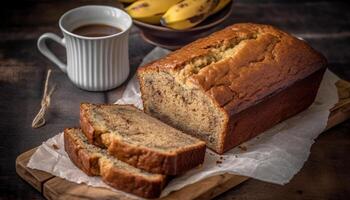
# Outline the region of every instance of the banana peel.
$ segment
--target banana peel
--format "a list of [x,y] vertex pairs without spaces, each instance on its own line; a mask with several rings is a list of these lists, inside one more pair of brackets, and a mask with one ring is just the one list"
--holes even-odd
[[158,25],[156,24],[161,24],[165,26],[177,30],[182,30],[191,28],[199,24],[209,16],[215,14],[221,10],[229,4],[231,0],[175,0],[159,1],[161,0],[119,0],[122,2],[133,3],[127,7],[126,10],[134,19],[145,23]]
[[218,5],[219,1],[220,0],[210,0],[212,1],[204,0],[185,0],[170,7],[162,17],[162,21],[166,24],[171,24],[173,23],[187,20],[195,16],[204,14],[207,15]]
[[203,13],[202,15],[198,15],[190,18],[190,19],[185,20],[172,23],[168,24],[161,20],[162,25],[163,25],[170,28],[177,30],[183,30],[191,28],[197,25],[203,21],[206,17]]
[[158,14],[160,15],[151,16],[151,17],[138,18],[134,18],[134,19],[145,23],[157,25],[158,24],[160,24],[160,20],[162,16],[162,14]]
[[164,1],[158,0],[138,0],[130,5],[125,9],[131,17],[137,19],[150,17],[161,14],[165,13],[170,7],[177,3],[181,1],[182,0],[168,0]]

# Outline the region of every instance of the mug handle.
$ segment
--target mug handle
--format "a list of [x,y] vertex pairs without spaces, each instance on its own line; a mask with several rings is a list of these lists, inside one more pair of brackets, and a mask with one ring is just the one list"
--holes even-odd
[[63,38],[61,38],[55,34],[51,33],[46,33],[42,35],[41,35],[37,43],[38,48],[41,53],[54,63],[65,73],[67,72],[67,65],[57,58],[57,56],[52,53],[52,52],[48,47],[45,40],[50,39],[56,42],[64,47],[66,47],[65,39]]

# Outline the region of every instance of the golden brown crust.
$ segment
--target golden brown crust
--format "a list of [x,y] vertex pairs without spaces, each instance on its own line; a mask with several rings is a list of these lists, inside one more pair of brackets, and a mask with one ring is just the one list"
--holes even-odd
[[206,146],[204,142],[201,142],[194,146],[189,147],[185,149],[180,149],[171,153],[161,152],[148,148],[133,145],[122,141],[114,137],[109,143],[104,142],[102,138],[103,133],[90,122],[91,116],[89,116],[89,104],[83,103],[80,106],[80,123],[83,132],[89,139],[89,143],[107,148],[109,153],[119,159],[131,165],[149,172],[170,175],[176,175],[181,174],[199,165],[204,162],[205,150]]
[[326,67],[327,63],[325,58],[304,42],[278,29],[268,25],[245,23],[230,26],[207,37],[198,40],[178,50],[159,60],[146,65],[140,68],[138,72],[149,71],[178,71],[184,68],[187,62],[192,59],[211,54],[211,47],[235,41],[237,46],[242,43],[237,52],[230,58],[222,62],[215,63],[203,68],[198,72],[190,76],[188,80],[192,84],[203,90],[230,115],[237,113],[253,104],[257,100],[269,95],[276,90],[287,87],[296,81],[304,78],[321,68]]
[[[244,119],[254,118],[255,105],[263,102],[273,96],[279,97],[278,92],[291,87],[300,80],[306,79],[317,71],[321,71],[321,77],[327,65],[326,59],[320,54],[310,47],[307,43],[269,25],[242,23],[230,26],[207,37],[196,41],[178,50],[159,60],[146,65],[138,69],[138,74],[143,101],[153,101],[144,98],[145,85],[142,81],[141,76],[146,73],[156,73],[160,71],[170,74],[176,78],[186,67],[188,63],[196,59],[210,55],[224,44],[234,44],[230,47],[233,52],[228,58],[210,63],[190,73],[183,83],[185,87],[191,87],[204,93],[225,116],[224,124],[226,128],[218,137],[220,143],[214,151],[221,153],[247,140],[258,133],[274,125],[276,121],[281,121],[308,107],[311,99],[313,100],[320,84],[315,85],[309,90],[310,94],[301,100],[303,105],[294,110],[292,106],[282,113],[277,112],[271,113],[270,118],[257,122],[251,119],[251,125],[244,123],[246,127],[234,125],[242,116],[242,112],[249,110],[250,115]],[[264,129],[260,128],[246,132],[242,130],[257,123],[263,123],[269,124]],[[290,98],[283,102],[289,105],[298,104]],[[293,95],[307,91],[300,88]],[[282,114],[289,111],[292,115]]]
[[99,147],[103,148],[106,146],[102,143],[100,135],[102,134],[102,133],[95,130],[91,123],[88,121],[87,112],[86,114],[85,109],[82,109],[82,105],[86,104],[85,103],[81,103],[80,108],[80,125],[83,132],[87,138],[90,144],[93,144]]
[[164,154],[144,148],[130,145],[122,142],[118,140],[113,140],[111,144],[107,147],[110,154],[127,163],[136,167],[152,173],[157,173],[171,175],[176,175],[181,174],[199,165],[204,162],[205,148],[205,144],[204,142],[199,146],[183,151],[179,151],[175,154]]
[[64,143],[65,149],[72,162],[83,171],[90,176],[98,175],[99,173],[98,161],[99,157],[94,156],[90,154],[85,150],[80,147],[78,143],[72,138],[70,134],[67,133],[72,129],[68,128],[64,130]]
[[110,163],[105,161],[101,161],[99,156],[93,155],[86,150],[82,147],[74,140],[68,132],[72,129],[65,129],[64,133],[64,137],[65,149],[68,155],[74,164],[88,175],[91,176],[96,176],[100,175],[105,183],[113,187],[142,197],[150,198],[154,198],[159,197],[160,194],[167,182],[167,178],[160,174],[158,178],[150,178],[148,179],[143,176],[130,172],[126,169],[123,169],[115,167]]
[[101,174],[103,181],[107,183],[111,186],[118,189],[144,197],[149,198],[156,198],[160,196],[162,189],[166,185],[167,181],[165,176],[159,179],[153,180],[149,180],[144,178],[140,176],[135,176],[131,173],[124,170],[122,171],[118,169],[109,166],[105,166],[102,164],[101,170]]
[[313,102],[317,93],[319,85],[322,79],[325,69],[321,69],[308,77],[299,81],[287,88],[278,92],[275,94],[264,99],[265,100],[254,105],[243,111],[232,116],[229,119],[227,131],[222,135],[224,137],[220,146],[216,151],[221,154],[254,137],[278,123],[308,108]]

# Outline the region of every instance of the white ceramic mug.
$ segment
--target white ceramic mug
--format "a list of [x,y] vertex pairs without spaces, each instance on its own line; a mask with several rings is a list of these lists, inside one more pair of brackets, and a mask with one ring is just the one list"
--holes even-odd
[[[132,24],[132,20],[128,14],[117,8],[106,6],[85,6],[76,8],[65,13],[59,20],[59,26],[65,38],[61,38],[53,33],[46,33],[41,36],[38,41],[38,47],[41,53],[57,65],[62,71],[66,73],[72,82],[80,88],[91,91],[102,91],[111,89],[116,87],[123,83],[127,78],[129,74],[128,41],[128,35]],[[122,31],[116,34],[100,37],[87,37],[74,34],[72,31],[77,28],[89,24],[103,24],[120,28]],[[67,64],[65,64],[56,57],[47,47],[46,41],[50,39],[60,44],[66,48],[67,56]]]

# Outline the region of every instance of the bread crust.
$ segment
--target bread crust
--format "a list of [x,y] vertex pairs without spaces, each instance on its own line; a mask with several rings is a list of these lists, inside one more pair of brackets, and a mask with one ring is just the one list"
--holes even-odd
[[93,155],[79,145],[68,133],[72,129],[65,129],[64,133],[64,137],[65,149],[68,155],[74,164],[88,175],[91,176],[96,176],[100,175],[103,181],[109,185],[117,189],[137,195],[142,197],[149,198],[156,198],[160,196],[162,190],[167,182],[167,178],[163,175],[159,175],[159,178],[148,179],[142,176],[130,172],[125,169],[121,169],[113,166],[112,164],[102,160],[102,162],[100,157]]
[[[189,60],[210,54],[210,47],[215,46],[221,43],[225,44],[234,39],[239,44],[242,42],[247,42],[244,48],[237,50],[235,57],[224,61],[211,64],[210,67],[205,67],[189,77],[188,82],[193,86],[205,92],[208,96],[212,100],[221,107],[230,115],[237,113],[255,104],[256,101],[271,94],[281,88],[285,88],[298,80],[305,78],[318,70],[327,66],[327,62],[323,55],[311,48],[307,43],[292,36],[272,26],[259,24],[245,23],[239,23],[228,27],[209,36],[195,41],[161,59],[145,65],[138,69],[138,73],[165,71],[177,72],[183,69]],[[251,65],[262,70],[245,69]],[[245,98],[247,94],[255,94],[249,98]],[[144,84],[141,82],[141,93]],[[250,86],[255,82],[255,87]],[[273,83],[278,80],[277,84]]]
[[[162,152],[151,150],[153,149],[133,145],[122,141],[115,137],[110,141],[108,143],[103,140],[103,134],[109,134],[111,133],[101,132],[98,128],[94,126],[90,120],[91,116],[89,116],[89,104],[85,103],[81,103],[80,108],[80,124],[83,132],[87,137],[90,143],[99,146],[106,148],[111,155],[133,166],[144,170],[153,173],[171,175],[179,175],[203,163],[204,161],[206,147],[205,142],[200,142],[187,148],[182,148],[171,153]],[[122,104],[117,106],[123,106]]]
[[[269,25],[243,23],[230,26],[207,37],[198,40],[176,51],[161,59],[146,65],[138,69],[138,75],[143,102],[150,101],[146,97],[146,88],[141,77],[147,73],[157,73],[161,71],[176,76],[186,67],[186,63],[202,56],[210,55],[212,47],[234,41],[237,48],[234,52],[234,56],[222,61],[212,63],[188,76],[184,85],[203,92],[207,97],[224,116],[225,120],[223,122],[225,129],[218,136],[219,144],[213,150],[221,154],[258,134],[279,122],[305,109],[313,102],[319,86],[320,80],[310,88],[305,82],[305,90],[300,86],[298,90],[294,90],[290,95],[306,94],[305,99],[298,99],[303,102],[301,107],[297,102],[292,102],[294,98],[285,99],[284,103],[277,100],[282,97],[276,93],[288,88],[293,88],[295,84],[301,80],[308,79],[320,70],[318,77],[322,77],[324,70],[327,66],[327,61],[322,55],[313,49],[305,42]],[[246,126],[237,126],[235,125],[244,115],[246,120],[255,117],[255,109],[263,110],[257,105],[274,98],[278,98],[273,102],[283,103],[291,105],[286,110],[272,114],[267,118],[259,122],[250,119],[250,124],[242,123]],[[265,127],[249,132],[243,130],[249,130],[249,126]],[[298,109],[294,110],[292,105],[297,105]],[[259,123],[265,123],[267,126],[259,126]],[[271,108],[275,108],[279,105],[272,105]],[[242,114],[249,112],[245,110],[249,110],[250,115]],[[143,108],[147,108],[146,103]],[[305,91],[309,92],[308,96]]]
[[317,71],[311,75],[299,81],[284,89],[277,92],[254,105],[238,113],[231,116],[227,116],[229,120],[227,130],[223,135],[224,138],[217,151],[220,155],[227,151],[254,137],[282,121],[291,117],[299,113],[309,107],[314,101],[317,94],[318,88],[323,76],[325,70],[324,68]]
[[99,175],[99,168],[98,163],[99,157],[89,154],[86,150],[82,149],[68,133],[71,129],[67,127],[64,131],[64,144],[65,150],[73,163],[88,175],[90,176],[94,176]]

